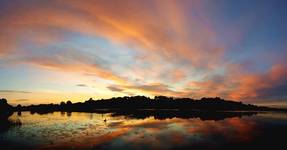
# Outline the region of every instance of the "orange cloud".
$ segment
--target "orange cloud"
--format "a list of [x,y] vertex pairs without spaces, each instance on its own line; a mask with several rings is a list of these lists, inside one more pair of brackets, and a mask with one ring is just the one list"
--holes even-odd
[[232,68],[227,70],[226,74],[218,77],[214,77],[210,79],[205,79],[202,81],[193,81],[187,84],[187,88],[188,87],[185,91],[186,94],[190,96],[196,97],[211,96],[209,97],[221,96],[228,99],[237,100],[242,100],[246,101],[251,100],[255,100],[262,97],[262,90],[266,90],[267,93],[278,86],[279,86],[283,83],[284,84],[285,77],[287,74],[287,70],[286,66],[278,64],[274,65],[265,73],[244,73],[243,68],[231,64]]
[[177,91],[173,90],[167,85],[160,83],[156,83],[138,84],[133,84],[129,83],[131,84],[121,85],[120,84],[116,85],[108,86],[107,88],[112,91],[117,92],[126,93],[127,91],[131,91],[135,93],[139,93],[151,96],[155,96],[162,95],[173,97],[179,97],[186,96],[186,95],[185,91]]
[[250,74],[237,76],[239,77],[234,79],[238,81],[238,86],[229,94],[230,98],[235,99],[242,99],[246,98],[251,99],[255,99],[259,97],[261,93],[260,90],[267,89],[271,90],[273,88],[277,86],[280,86],[281,82],[284,82],[285,77],[287,74],[287,70],[286,66],[278,64],[272,66],[268,72],[264,74]]
[[[216,64],[217,58],[222,56],[222,49],[212,48],[211,44],[215,34],[209,26],[205,26],[196,20],[198,18],[193,18],[187,23],[181,5],[174,1],[167,1],[163,3],[150,2],[154,5],[155,9],[151,9],[150,5],[139,1],[115,1],[112,3],[104,1],[87,1],[83,2],[78,0],[72,0],[70,1],[54,1],[40,7],[30,6],[26,9],[20,9],[4,19],[2,22],[4,28],[1,30],[12,30],[8,34],[12,36],[11,39],[17,40],[19,34],[22,34],[30,30],[41,29],[45,32],[45,27],[56,27],[62,29],[93,35],[105,37],[113,42],[127,44],[132,46],[139,47],[153,53],[157,53],[170,59],[175,56],[191,61],[195,65],[208,66]],[[7,43],[3,43],[0,45],[7,45]],[[211,51],[214,55],[209,55]],[[15,28],[18,30],[13,31]]]
[[[98,37],[102,37],[113,43],[127,45],[133,50],[137,51],[138,56],[135,56],[135,61],[125,72],[120,75],[116,75],[112,70],[102,67],[101,64],[87,62],[82,58],[76,57],[72,59],[68,59],[64,56],[72,51],[65,54],[57,55],[56,59],[44,56],[32,57],[19,60],[9,60],[15,63],[23,63],[35,65],[50,69],[94,75],[104,79],[111,80],[119,84],[120,89],[112,88],[112,90],[129,90],[139,91],[155,95],[162,94],[166,95],[195,97],[210,96],[221,96],[232,99],[257,98],[260,94],[259,90],[271,88],[274,84],[278,84],[286,74],[286,68],[281,65],[273,66],[270,71],[264,74],[256,73],[244,73],[243,69],[233,64],[227,64],[227,70],[220,80],[212,78],[210,79],[211,74],[219,67],[224,67],[224,46],[216,43],[217,34],[212,27],[207,18],[203,18],[193,15],[187,15],[187,11],[184,4],[177,1],[167,0],[163,3],[159,1],[114,0],[113,3],[103,0],[58,0],[51,1],[17,4],[11,5],[12,7],[0,21],[0,58],[12,57],[18,55],[25,57],[29,56],[28,50],[23,49],[23,43],[29,41],[36,45],[47,45],[52,44],[62,38],[60,34],[50,29],[56,29],[68,32],[74,32],[86,35]],[[181,81],[190,77],[187,71],[181,69],[194,71],[198,68],[205,71],[203,77],[203,81],[195,81],[188,83],[186,89],[181,91],[175,91],[164,80],[170,76],[169,82],[174,83]],[[198,7],[203,8],[200,2],[191,2],[190,9],[198,11]],[[140,80],[143,84],[130,83],[130,78]],[[147,66],[144,67],[138,65],[139,63]],[[62,58],[65,61],[57,61]],[[185,65],[191,67],[182,67]],[[121,75],[125,75],[124,79]]]
[[94,75],[104,79],[115,81],[117,83],[125,84],[126,82],[127,81],[107,70],[103,69],[95,64],[87,64],[80,62],[74,62],[70,64],[68,63],[62,63],[56,62],[52,59],[38,58],[33,58],[35,59],[30,59],[25,62],[26,63],[39,66],[44,68],[57,70],[69,72],[77,72],[90,75]]

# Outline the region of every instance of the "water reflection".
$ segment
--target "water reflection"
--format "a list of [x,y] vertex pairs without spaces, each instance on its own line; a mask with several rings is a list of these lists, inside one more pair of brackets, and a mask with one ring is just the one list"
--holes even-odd
[[126,116],[130,118],[139,119],[143,119],[151,117],[154,117],[154,119],[164,120],[167,119],[178,118],[185,119],[198,118],[202,120],[222,120],[226,118],[234,117],[251,116],[257,114],[257,112],[245,111],[199,111],[179,110],[135,110],[123,111],[119,110],[117,111],[113,111],[112,116]]
[[10,120],[9,117],[10,116],[14,113],[12,112],[8,111],[4,113],[2,112],[1,111],[0,120],[1,120],[0,127],[0,133],[8,131],[10,128],[18,125],[21,125],[21,121],[19,119],[15,120]]
[[286,136],[287,118],[285,113],[271,113],[237,112],[219,112],[207,115],[201,113],[189,112],[184,113],[174,112],[169,114],[165,111],[156,111],[140,110],[142,111],[124,112],[117,111],[110,113],[102,113],[57,112],[44,114],[23,112],[19,116],[15,112],[10,118],[10,120],[21,120],[22,125],[17,127],[11,128],[7,131],[0,134],[0,139],[2,143],[9,142],[18,143],[22,146],[30,147],[38,149],[64,149],[68,148],[83,149],[192,149],[226,149],[257,148],[269,148],[268,144],[275,148],[284,144],[284,138],[280,138],[280,134]]
[[[155,119],[163,120],[167,119],[178,118],[187,119],[194,118],[198,118],[202,120],[222,120],[226,118],[235,117],[250,116],[255,115],[259,112],[253,111],[197,111],[183,110],[169,109],[163,110],[147,109],[127,110],[120,110],[112,109],[114,110],[105,109],[99,110],[96,110],[92,113],[88,113],[92,115],[93,113],[104,114],[111,114],[112,117],[123,116],[134,119],[144,119],[152,117]],[[55,113],[53,112],[39,112],[33,111],[35,112],[31,112],[32,115],[36,113],[40,115],[51,114]],[[71,117],[72,113],[73,112],[60,112],[62,116],[66,116]]]

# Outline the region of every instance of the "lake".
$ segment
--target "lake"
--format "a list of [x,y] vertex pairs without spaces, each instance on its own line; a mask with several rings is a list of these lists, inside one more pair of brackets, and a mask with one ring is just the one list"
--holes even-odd
[[287,113],[281,112],[228,112],[211,115],[197,113],[196,115],[182,115],[171,113],[167,115],[166,112],[146,113],[149,111],[145,111],[141,113],[110,113],[61,112],[41,113],[43,114],[27,112],[15,113],[9,117],[9,121],[16,123],[8,128],[2,129],[0,133],[0,142],[1,146],[5,146],[9,149],[106,149],[207,149],[279,149],[283,146],[286,146],[287,124]]

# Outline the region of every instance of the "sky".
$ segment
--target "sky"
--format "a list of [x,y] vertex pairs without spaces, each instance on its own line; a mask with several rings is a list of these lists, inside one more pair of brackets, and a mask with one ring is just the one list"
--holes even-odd
[[287,2],[282,0],[166,0],[34,0],[0,0],[0,97],[7,98],[9,103],[16,104],[22,104],[57,103],[68,100],[74,102],[83,101],[89,98],[99,99],[123,96],[143,95],[151,97],[158,95],[195,98],[220,96],[225,99],[240,101],[247,103],[254,103],[287,104],[287,18]]

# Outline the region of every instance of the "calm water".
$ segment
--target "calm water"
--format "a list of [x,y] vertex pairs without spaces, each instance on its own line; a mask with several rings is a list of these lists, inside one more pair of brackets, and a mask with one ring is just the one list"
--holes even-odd
[[96,113],[76,113],[78,112],[69,113],[57,112],[45,114],[41,114],[26,112],[19,114],[15,113],[8,119],[13,122],[21,122],[21,125],[15,125],[6,130],[0,132],[0,144],[11,148],[48,149],[142,149],[234,149],[249,148],[274,149],[278,149],[287,143],[286,135],[287,135],[287,113],[264,112],[251,115],[234,116],[232,115],[228,117],[215,119],[211,118],[195,117],[165,117],[159,118],[151,115],[143,117],[134,117],[131,115],[115,115],[111,113],[102,114]]

